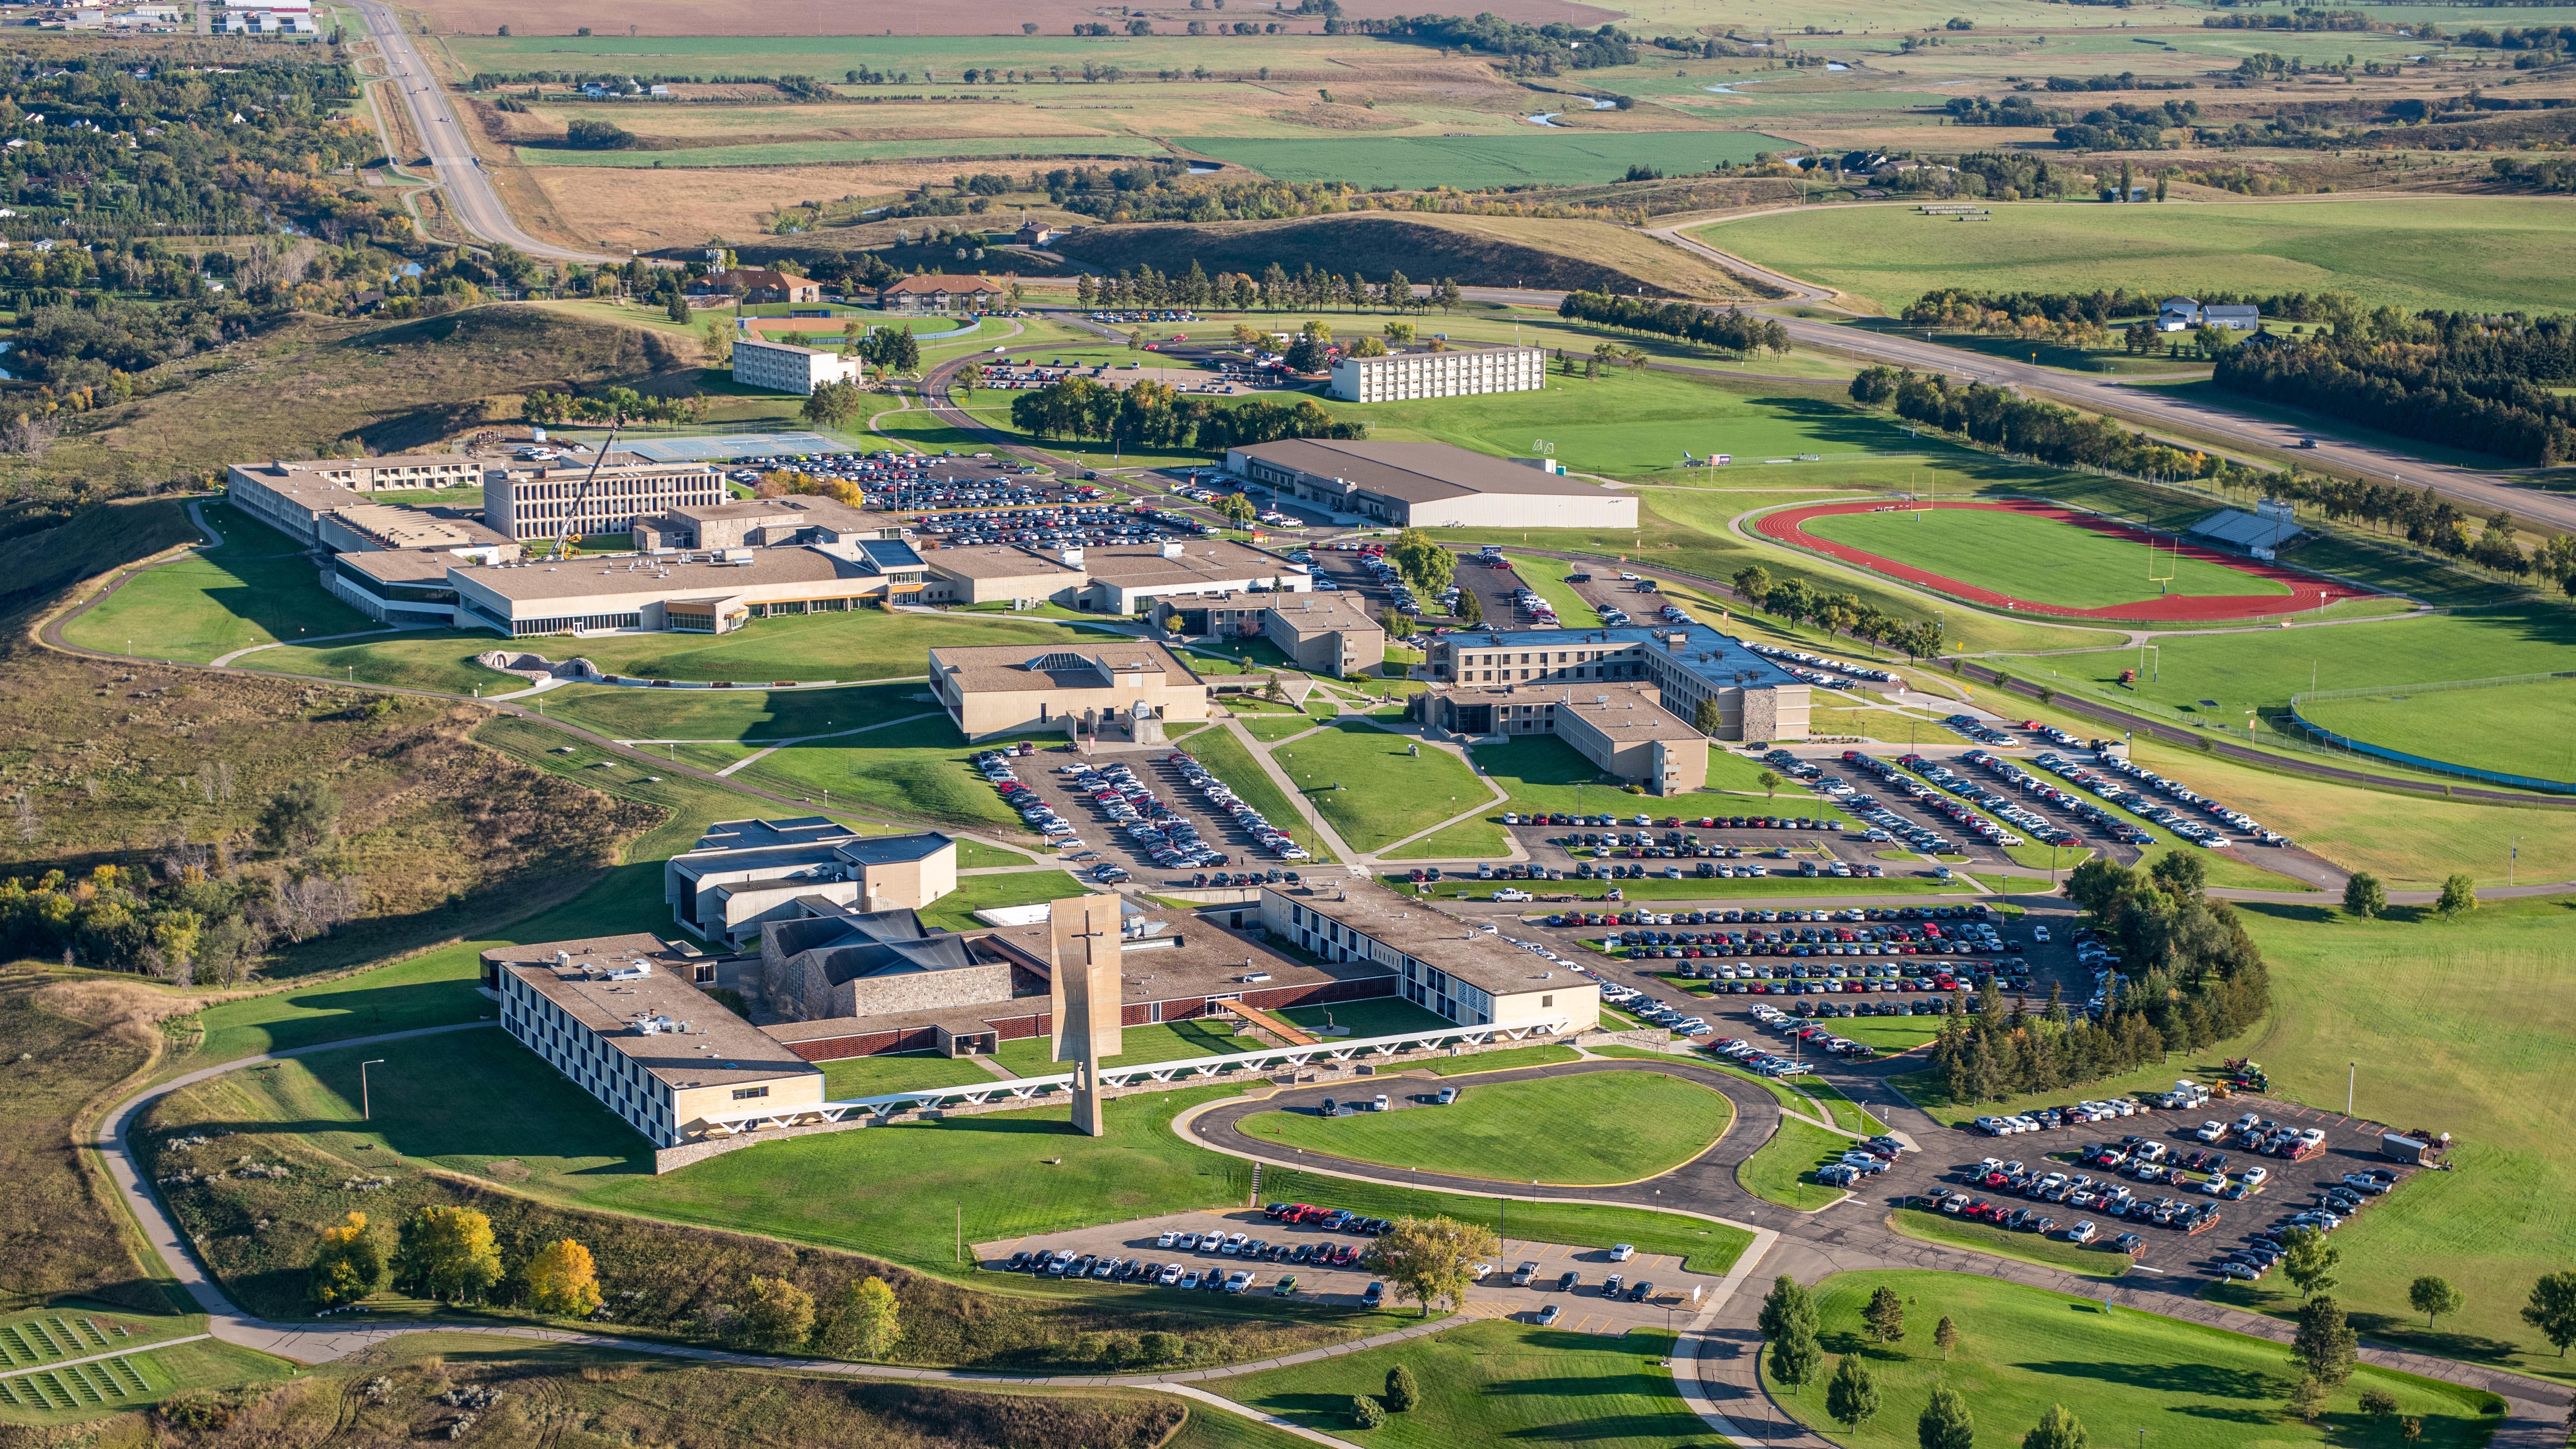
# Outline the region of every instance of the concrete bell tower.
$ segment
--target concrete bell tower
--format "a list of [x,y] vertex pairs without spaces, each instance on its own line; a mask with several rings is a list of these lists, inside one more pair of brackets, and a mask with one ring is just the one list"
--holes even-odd
[[1113,894],[1087,894],[1050,903],[1049,930],[1053,1058],[1072,1063],[1075,1077],[1072,1119],[1077,1130],[1092,1136],[1105,1135],[1105,1115],[1097,1080],[1098,1064],[1121,1051],[1123,1000],[1121,962],[1122,898]]

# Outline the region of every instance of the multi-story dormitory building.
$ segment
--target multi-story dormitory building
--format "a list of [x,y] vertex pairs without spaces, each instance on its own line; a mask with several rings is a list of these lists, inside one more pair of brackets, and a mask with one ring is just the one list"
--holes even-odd
[[1274,940],[1286,940],[1329,963],[1369,962],[1394,974],[1399,995],[1459,1025],[1511,1027],[1558,1023],[1560,1031],[1587,1031],[1599,1025],[1599,985],[1580,973],[1512,946],[1495,935],[1389,892],[1359,887],[1330,900],[1263,890],[1258,919]]
[[1730,740],[1797,740],[1807,738],[1811,687],[1778,665],[1704,624],[1456,633],[1432,641],[1426,660],[1435,681],[1462,686],[1514,687],[1553,700],[1569,685],[1580,699],[1586,686],[1612,680],[1655,686],[1661,707],[1683,721],[1696,721],[1701,703],[1715,700],[1721,725],[1713,737]]
[[656,936],[638,934],[492,949],[481,954],[483,983],[500,997],[500,1022],[509,1034],[661,1148],[673,1147],[703,1131],[706,1114],[765,1107],[792,1112],[824,1101],[823,1074],[776,1040],[706,996],[692,978],[713,979],[711,962],[671,952]]
[[674,509],[711,506],[726,502],[723,474],[708,463],[657,463],[623,453],[608,455],[595,470],[584,460],[531,468],[492,468],[484,474],[484,522],[504,537],[524,543],[550,540],[567,529],[575,539],[612,534],[631,534],[637,523]]

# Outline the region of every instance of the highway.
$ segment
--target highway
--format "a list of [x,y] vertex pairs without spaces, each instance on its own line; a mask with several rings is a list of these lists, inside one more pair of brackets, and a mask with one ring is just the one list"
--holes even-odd
[[443,87],[387,5],[378,0],[354,0],[377,44],[388,83],[401,97],[416,135],[421,138],[451,214],[464,229],[485,241],[506,245],[531,256],[553,260],[623,264],[629,258],[562,248],[536,240],[515,225],[453,111]]

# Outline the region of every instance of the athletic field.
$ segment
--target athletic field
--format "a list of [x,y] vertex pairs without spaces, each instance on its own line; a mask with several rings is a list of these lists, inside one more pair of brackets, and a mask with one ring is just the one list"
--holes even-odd
[[2416,692],[2401,684],[2385,693],[2302,702],[2298,707],[2300,718],[2353,740],[2433,760],[2496,772],[2576,783],[2576,716],[2576,678],[2480,688]]
[[2190,546],[2128,525],[2040,503],[1944,503],[1923,514],[1912,505],[1854,501],[1788,509],[1762,516],[1754,527],[1773,539],[1973,603],[2036,614],[2145,621],[2255,618],[2314,609],[2363,591],[2288,569]]

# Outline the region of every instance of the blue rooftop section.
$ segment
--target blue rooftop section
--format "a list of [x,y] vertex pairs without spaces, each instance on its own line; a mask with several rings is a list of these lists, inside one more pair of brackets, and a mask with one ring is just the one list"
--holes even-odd
[[1800,685],[1804,683],[1777,663],[1752,652],[1742,642],[1699,622],[1680,625],[1667,624],[1515,631],[1460,631],[1442,641],[1463,648],[1505,647],[1562,649],[1571,643],[1585,641],[1618,645],[1643,645],[1673,663],[1720,687]]
[[910,544],[897,540],[862,540],[857,545],[862,556],[880,572],[909,568],[919,569],[926,566],[924,561]]

